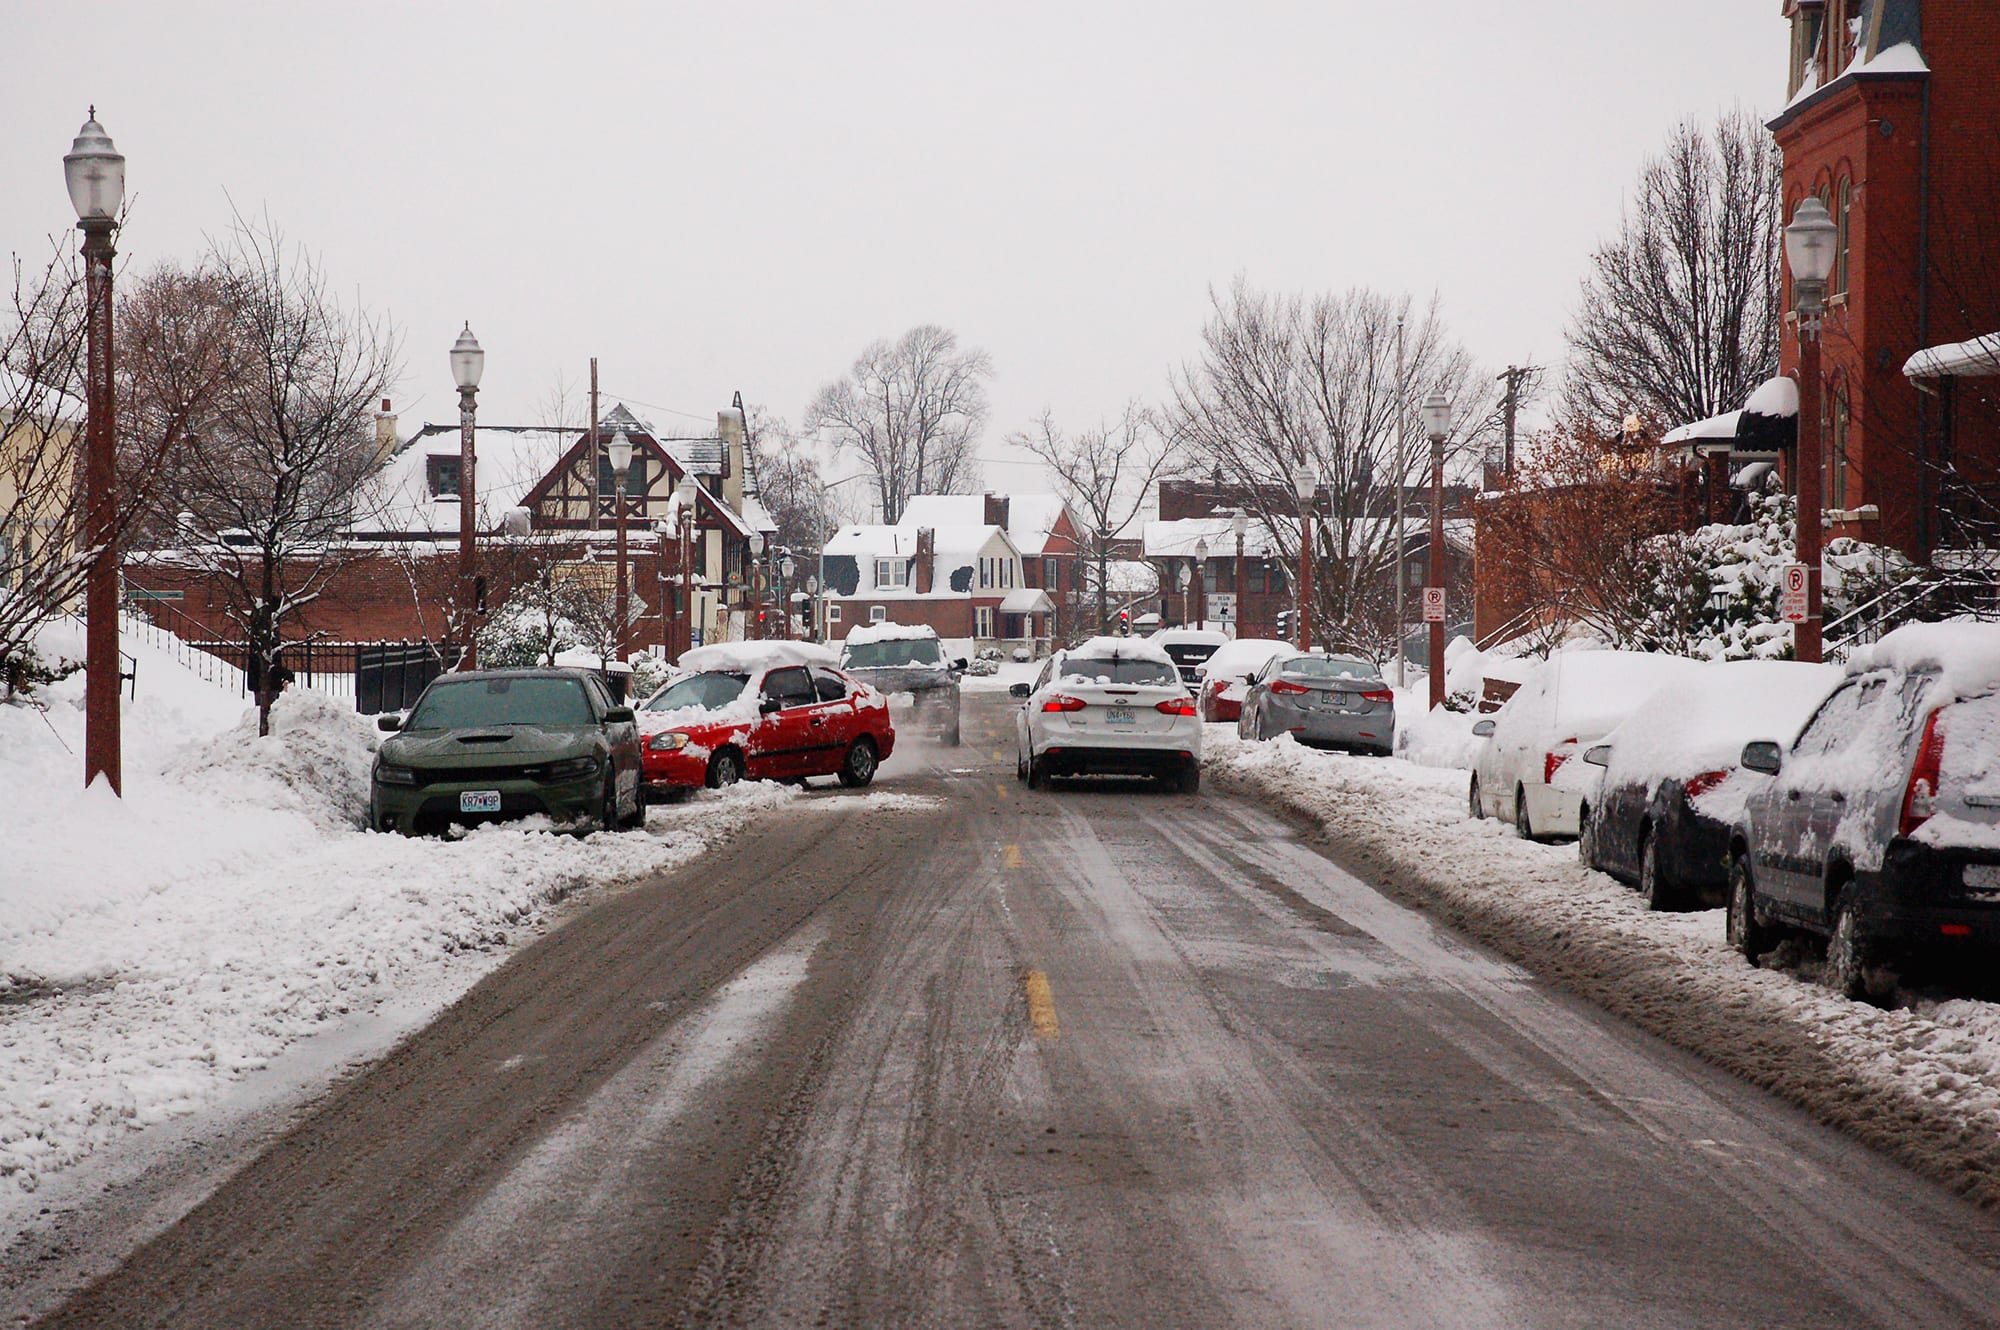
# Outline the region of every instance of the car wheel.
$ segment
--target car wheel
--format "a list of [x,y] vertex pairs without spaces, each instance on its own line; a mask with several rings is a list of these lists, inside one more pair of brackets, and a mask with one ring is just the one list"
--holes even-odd
[[1017,748],[1016,780],[1025,783],[1028,779],[1028,765],[1026,756]]
[[1514,818],[1514,825],[1517,835],[1522,839],[1533,841],[1537,838],[1532,826],[1528,810],[1524,787],[1517,787]]
[[618,810],[617,785],[615,771],[607,776],[596,820],[597,825],[595,830],[606,832],[614,832],[620,829],[622,821]]
[[954,720],[950,728],[943,733],[941,737],[942,743],[946,746],[955,747],[961,745],[961,730],[958,721]]
[[864,737],[855,741],[846,754],[838,775],[842,785],[851,788],[865,787],[871,782],[876,772],[877,760],[876,750],[871,739]]
[[1480,784],[1476,774],[1470,781],[1468,804],[1468,814],[1471,819],[1478,820],[1486,817],[1482,804]]
[[1678,908],[1677,893],[1659,860],[1657,837],[1649,830],[1643,834],[1639,856],[1639,889],[1648,909],[1656,911],[1672,910]]
[[648,803],[643,785],[635,787],[633,812],[619,824],[623,829],[632,830],[644,829],[648,813]]
[[1039,790],[1048,788],[1048,774],[1046,760],[1040,754],[1030,757],[1026,781],[1030,790]]
[[1590,808],[1587,802],[1580,805],[1578,814],[1579,830],[1577,843],[1580,862],[1587,870],[1596,868],[1595,855],[1596,850],[1595,833]]
[[1179,789],[1182,794],[1194,795],[1199,793],[1201,777],[1199,761],[1189,760],[1180,772]]
[[712,755],[707,770],[706,783],[711,788],[725,788],[739,782],[745,776],[742,755],[734,748],[724,748]]
[[1836,906],[1834,925],[1826,947],[1826,957],[1822,978],[1827,987],[1850,1000],[1863,1000],[1870,996],[1869,972],[1877,965],[1874,946],[1862,931],[1857,893],[1850,887],[1843,890]]
[[1730,889],[1726,920],[1726,936],[1729,945],[1738,951],[1754,966],[1758,964],[1759,958],[1776,944],[1776,929],[1757,920],[1754,879],[1747,852],[1732,857],[1730,865]]

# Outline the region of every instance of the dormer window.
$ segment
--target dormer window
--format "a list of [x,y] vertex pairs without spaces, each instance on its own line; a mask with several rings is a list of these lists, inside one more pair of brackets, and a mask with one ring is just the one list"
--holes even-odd
[[434,498],[457,500],[460,494],[461,459],[456,456],[442,455],[431,455],[426,458],[428,488]]
[[875,586],[879,589],[902,588],[907,587],[909,578],[909,565],[907,561],[898,559],[877,559],[875,563]]
[[1792,10],[1792,36],[1791,65],[1788,96],[1796,96],[1805,87],[1818,85],[1822,80],[1820,67],[1822,40],[1826,15],[1823,0],[1798,0]]

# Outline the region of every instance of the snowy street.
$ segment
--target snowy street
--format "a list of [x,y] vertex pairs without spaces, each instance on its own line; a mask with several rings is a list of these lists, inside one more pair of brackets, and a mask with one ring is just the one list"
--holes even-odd
[[[1789,1096],[1854,1078],[1857,1114],[1906,1123],[1911,1155],[1939,1131],[1886,1105],[1927,1096],[1991,1136],[1991,1006],[1961,1001],[1882,1011],[1829,998],[1799,971],[1753,971],[1722,949],[1717,915],[1646,916],[1627,889],[1578,869],[1573,847],[1527,845],[1462,817],[1465,772],[1243,744],[1210,726],[1208,791],[1189,799],[1131,781],[1030,792],[1013,780],[1012,709],[998,679],[967,693],[964,748],[900,747],[872,791],[765,792],[743,834],[683,866],[570,865],[642,880],[527,916],[471,970],[446,961],[430,991],[473,984],[439,1019],[284,1120],[201,1159],[191,1147],[88,1192],[102,1157],[51,1172],[4,1257],[10,1312],[43,1314],[83,1281],[107,1276],[46,1324],[621,1325],[649,1319],[758,1324],[1325,1324],[1330,1306],[1362,1325],[1723,1325],[1891,1324],[1985,1325],[2000,1297],[1993,1218],[1742,1080],[1683,1050],[1748,1024]],[[646,833],[568,843],[673,842],[677,815],[704,837],[727,799],[660,809]],[[1417,899],[1535,965],[1539,978],[1409,907]],[[395,851],[481,862],[498,827],[457,845],[426,842]],[[1279,789],[1325,821],[1326,849],[1276,812]],[[1663,968],[1685,972],[1671,1011],[1648,986]],[[75,1002],[68,995],[10,1005],[6,1019]],[[147,1132],[100,1141],[115,1156]]]

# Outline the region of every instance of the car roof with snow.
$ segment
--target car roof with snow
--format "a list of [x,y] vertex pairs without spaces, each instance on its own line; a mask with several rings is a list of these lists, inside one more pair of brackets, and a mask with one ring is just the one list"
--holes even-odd
[[1148,660],[1174,667],[1175,663],[1156,638],[1132,638],[1120,636],[1096,636],[1058,654],[1062,658],[1106,658],[1116,660]]
[[1888,669],[1903,673],[1934,670],[1941,674],[1939,685],[1943,696],[1966,698],[2000,691],[2000,624],[1961,622],[1909,624],[1886,635],[1879,642],[1855,649],[1847,662],[1847,673],[1853,675]]
[[837,666],[838,654],[830,648],[814,643],[782,640],[715,643],[694,648],[682,654],[678,663],[681,669],[691,672],[718,671],[748,673],[785,666],[804,665]]
[[1605,740],[1612,749],[1605,776],[1607,784],[1651,784],[1737,766],[1744,743],[1772,737],[1789,743],[1841,678],[1840,667],[1791,661],[1743,660],[1705,664],[1689,677],[1668,684],[1651,694]]
[[849,647],[883,641],[937,639],[939,635],[934,628],[928,625],[910,625],[885,622],[876,624],[860,625],[849,630],[844,640],[844,645]]

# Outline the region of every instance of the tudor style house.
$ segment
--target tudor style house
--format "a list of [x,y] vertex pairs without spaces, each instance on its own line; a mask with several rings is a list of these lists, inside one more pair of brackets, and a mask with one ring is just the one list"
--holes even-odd
[[847,526],[836,532],[821,552],[823,639],[837,642],[856,624],[887,622],[931,627],[943,638],[970,640],[977,647],[1025,648],[1039,654],[1059,641],[1058,621],[1077,595],[1079,536],[1073,519],[1059,499],[1049,495],[918,496],[909,500],[901,524]]

